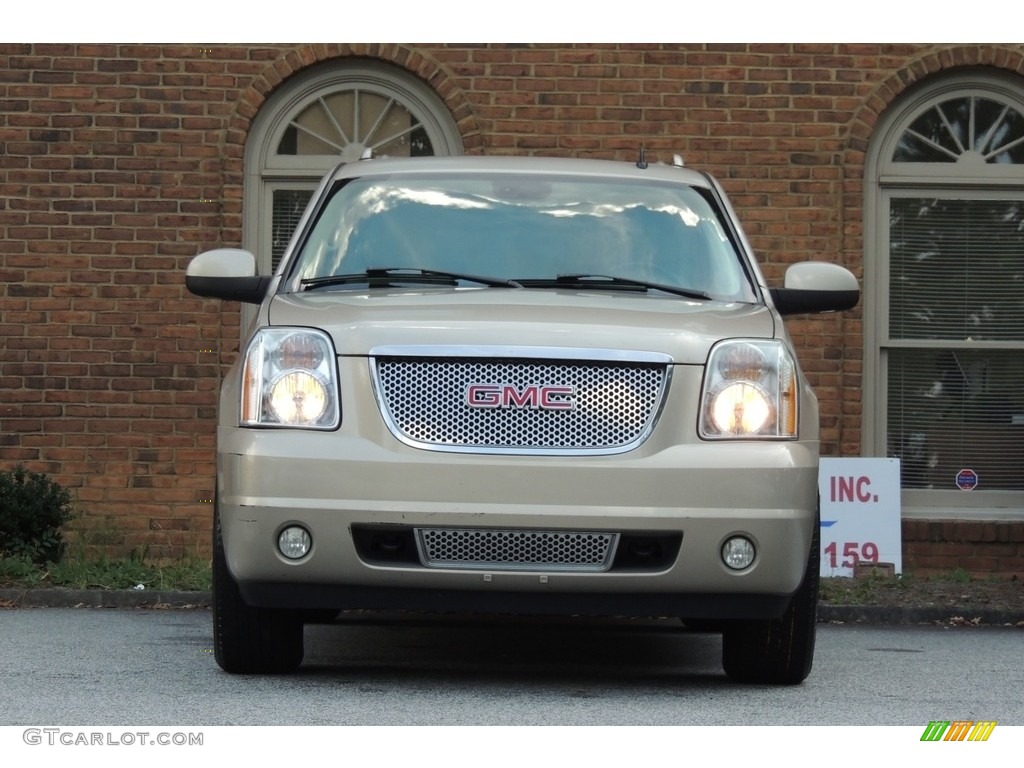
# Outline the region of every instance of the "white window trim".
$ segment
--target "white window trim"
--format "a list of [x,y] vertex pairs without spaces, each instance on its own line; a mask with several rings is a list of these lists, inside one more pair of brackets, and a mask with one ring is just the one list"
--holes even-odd
[[337,165],[341,157],[327,155],[305,156],[281,156],[275,151],[290,120],[316,99],[338,90],[354,88],[377,89],[394,96],[420,120],[430,139],[436,155],[462,154],[463,146],[458,127],[443,101],[427,84],[399,67],[381,62],[360,59],[329,62],[311,68],[280,85],[266,101],[253,121],[245,148],[244,163],[242,247],[256,255],[260,273],[269,272],[271,226],[266,212],[271,189],[276,185],[310,185],[313,189],[324,174]]
[[[913,348],[915,342],[888,342],[888,295],[889,202],[895,196],[931,196],[967,199],[1024,197],[1024,165],[990,165],[966,169],[956,164],[891,162],[893,150],[904,130],[922,111],[939,102],[962,95],[989,95],[1010,102],[1024,114],[1024,83],[996,72],[973,71],[935,81],[934,87],[923,86],[888,112],[879,122],[866,159],[864,193],[865,230],[864,243],[864,355],[863,406],[861,454],[869,457],[886,455],[887,373],[883,348]],[[972,498],[966,491],[905,489],[901,494],[904,519],[1020,519],[1024,503],[1024,491],[990,491]],[[1024,340],[987,345],[971,343],[968,348],[1024,349]],[[928,342],[916,346],[935,346]]]

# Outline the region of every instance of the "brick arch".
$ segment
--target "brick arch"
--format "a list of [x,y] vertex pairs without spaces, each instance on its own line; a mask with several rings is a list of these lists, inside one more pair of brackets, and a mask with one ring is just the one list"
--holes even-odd
[[333,43],[303,45],[292,50],[269,65],[239,95],[237,106],[228,123],[225,139],[225,169],[230,181],[240,182],[245,145],[252,123],[263,104],[274,90],[291,77],[314,65],[334,60],[370,59],[400,67],[420,79],[435,92],[449,110],[457,126],[467,153],[479,152],[483,145],[481,129],[467,97],[444,67],[432,58],[408,46],[397,44],[351,44]]
[[848,167],[862,165],[876,125],[884,112],[896,99],[910,87],[932,75],[957,69],[982,66],[1005,70],[1020,75],[1024,75],[1024,51],[1018,46],[1013,47],[986,44],[943,47],[934,49],[906,62],[904,66],[890,74],[869,93],[850,121],[846,154],[844,164]]

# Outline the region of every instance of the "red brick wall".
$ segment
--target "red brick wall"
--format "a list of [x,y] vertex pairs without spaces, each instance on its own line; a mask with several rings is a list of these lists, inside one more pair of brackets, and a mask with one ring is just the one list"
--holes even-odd
[[[717,175],[732,196],[769,279],[779,279],[787,263],[814,258],[835,261],[861,273],[862,174],[865,149],[878,116],[908,85],[929,74],[957,66],[983,65],[1024,73],[1024,46],[798,45],[315,45],[298,46],[4,44],[0,46],[0,467],[22,462],[72,487],[96,542],[115,550],[146,548],[156,556],[207,548],[214,469],[214,414],[219,375],[238,351],[238,308],[193,297],[183,289],[184,266],[201,249],[241,244],[243,149],[251,121],[272,89],[308,66],[356,56],[380,59],[409,70],[434,87],[455,116],[468,152],[635,158],[642,143],[651,159],[669,160],[673,152]],[[803,364],[821,398],[823,453],[857,455],[860,451],[862,331],[859,311],[797,320],[791,325]]]
[[925,576],[962,569],[978,579],[993,575],[1024,580],[1024,521],[1007,521],[993,522],[904,520],[902,526],[904,569],[916,575]]

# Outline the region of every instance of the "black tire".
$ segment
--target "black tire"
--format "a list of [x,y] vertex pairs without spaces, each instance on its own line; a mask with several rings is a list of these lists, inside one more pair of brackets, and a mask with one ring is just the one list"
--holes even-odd
[[303,658],[303,623],[299,614],[291,611],[251,607],[244,602],[237,583],[229,571],[226,561],[218,516],[215,512],[212,572],[213,582],[213,618],[214,652],[217,664],[225,671],[231,673],[286,673],[296,670]]
[[801,683],[810,673],[813,661],[816,633],[820,559],[820,523],[816,517],[804,578],[785,613],[779,619],[734,622],[723,630],[723,666],[728,676],[739,682],[748,683],[792,685]]

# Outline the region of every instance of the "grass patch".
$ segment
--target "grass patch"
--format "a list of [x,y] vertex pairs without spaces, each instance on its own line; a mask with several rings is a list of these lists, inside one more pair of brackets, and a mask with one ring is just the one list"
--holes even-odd
[[915,578],[910,573],[891,577],[872,574],[860,578],[844,577],[821,577],[819,596],[820,601],[835,605],[867,605],[883,602],[883,597],[908,590],[915,584]]
[[27,588],[60,587],[78,589],[132,589],[141,584],[148,591],[209,591],[211,587],[211,563],[206,560],[185,559],[164,563],[148,562],[141,556],[134,555],[121,559],[70,557],[57,563],[35,564],[26,556],[9,556],[0,558],[0,587]]
[[966,570],[959,568],[922,577],[907,573],[893,577],[870,573],[861,577],[824,577],[820,583],[820,601],[832,605],[849,605],[928,606],[972,603],[1011,606],[1020,604],[1021,584],[1014,580],[974,577]]

